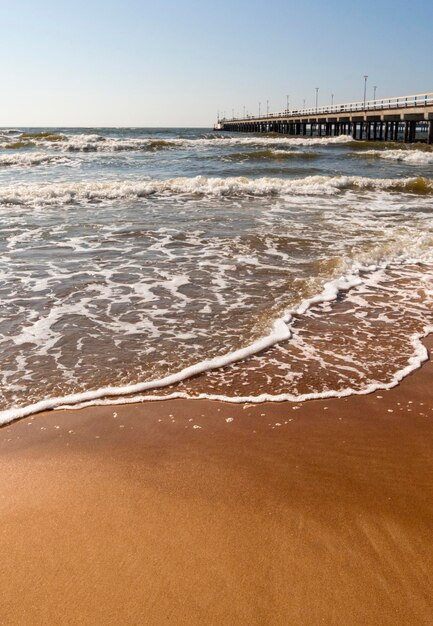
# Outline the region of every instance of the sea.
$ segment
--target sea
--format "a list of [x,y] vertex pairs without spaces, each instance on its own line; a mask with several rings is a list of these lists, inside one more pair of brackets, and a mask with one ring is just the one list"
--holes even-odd
[[0,424],[46,409],[178,398],[207,398],[241,403],[339,397],[391,388],[428,358],[422,340],[433,328],[433,150],[428,145],[354,141],[348,136],[330,138],[215,132],[209,129],[83,128],[0,128]]

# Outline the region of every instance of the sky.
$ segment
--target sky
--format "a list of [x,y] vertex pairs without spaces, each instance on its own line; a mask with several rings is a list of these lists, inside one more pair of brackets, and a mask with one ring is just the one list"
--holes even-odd
[[185,0],[181,1],[115,0],[0,0],[0,94],[0,126],[77,126],[210,127],[215,121],[218,113],[257,113],[260,101],[263,113],[268,99],[270,111],[284,110],[288,94],[291,109],[315,105],[315,88],[319,87],[319,106],[330,103],[333,92],[335,103],[362,100],[365,75],[369,75],[367,97],[373,98],[373,85],[377,86],[377,98],[433,92],[433,53],[431,29],[433,18],[433,0],[311,0],[227,1]]

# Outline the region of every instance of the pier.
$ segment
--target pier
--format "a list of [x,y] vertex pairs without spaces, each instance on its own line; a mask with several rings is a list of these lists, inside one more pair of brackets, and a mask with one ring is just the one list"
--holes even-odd
[[287,110],[265,115],[224,118],[219,120],[215,129],[236,132],[271,133],[279,133],[292,136],[331,136],[348,135],[355,139],[373,141],[403,141],[407,143],[421,141],[433,144],[433,92],[406,96],[330,105],[299,110]]

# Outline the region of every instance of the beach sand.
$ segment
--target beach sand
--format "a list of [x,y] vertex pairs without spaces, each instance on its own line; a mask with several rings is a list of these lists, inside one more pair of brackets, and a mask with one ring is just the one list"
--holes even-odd
[[43,413],[0,429],[0,577],[0,624],[5,625],[65,624],[192,625],[412,625],[433,624],[433,365],[430,361],[393,390],[347,399],[243,406],[207,401],[169,401]]

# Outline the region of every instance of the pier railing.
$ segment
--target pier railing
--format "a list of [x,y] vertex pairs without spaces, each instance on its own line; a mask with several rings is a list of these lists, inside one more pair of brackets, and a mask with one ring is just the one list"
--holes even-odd
[[349,103],[327,105],[318,107],[312,107],[304,109],[288,110],[262,115],[248,115],[241,117],[224,118],[218,121],[223,122],[250,120],[267,120],[273,118],[285,118],[329,114],[336,113],[336,114],[371,111],[375,111],[433,106],[433,92],[404,96],[371,100],[353,102]]

